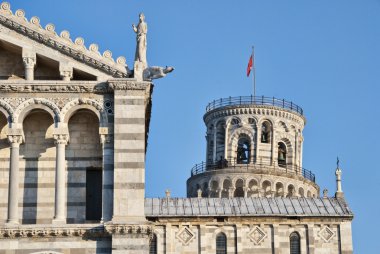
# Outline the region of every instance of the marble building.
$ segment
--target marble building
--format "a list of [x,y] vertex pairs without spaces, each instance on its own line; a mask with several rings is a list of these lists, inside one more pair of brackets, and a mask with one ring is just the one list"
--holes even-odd
[[8,1],[0,4],[0,254],[7,254],[152,253],[272,253],[353,254],[351,224],[353,214],[345,200],[341,185],[341,168],[336,169],[337,190],[333,198],[326,191],[321,197],[314,173],[302,167],[303,131],[306,121],[302,108],[292,102],[270,97],[240,97],[215,100],[208,105],[204,118],[207,141],[205,162],[197,164],[191,169],[186,198],[173,198],[169,193],[163,198],[145,198],[145,159],[152,103],[153,79],[164,77],[172,71],[172,67],[149,66],[147,60],[147,25],[144,14],[139,14],[139,21],[130,32],[136,32],[136,50],[133,66],[128,66],[125,57],[113,58],[111,51],[99,52],[96,43],[86,47],[83,37],[71,38],[68,31],[56,32],[53,24],[42,25],[37,16],[27,19],[24,10],[12,10]]

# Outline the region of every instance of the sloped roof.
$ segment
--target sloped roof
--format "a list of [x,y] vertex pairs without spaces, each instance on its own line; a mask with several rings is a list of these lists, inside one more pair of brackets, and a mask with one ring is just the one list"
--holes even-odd
[[273,198],[259,197],[253,197],[249,198],[145,198],[145,213],[147,217],[199,217],[222,216],[254,216],[307,217],[351,217],[354,215],[344,200],[333,198],[287,198],[277,197]]
[[98,44],[91,44],[88,49],[85,47],[84,40],[81,36],[72,41],[70,37],[70,33],[65,30],[58,35],[55,30],[55,26],[50,23],[45,26],[45,30],[40,23],[40,19],[36,16],[32,17],[29,22],[25,17],[25,13],[23,9],[16,10],[14,14],[12,13],[9,2],[2,2],[0,5],[0,24],[13,30],[29,38],[56,50],[75,59],[76,60],[117,78],[125,78],[129,77],[130,72],[126,64],[126,58],[122,56],[118,57],[115,61],[112,57],[112,52],[109,50],[105,50],[102,55],[98,50]]

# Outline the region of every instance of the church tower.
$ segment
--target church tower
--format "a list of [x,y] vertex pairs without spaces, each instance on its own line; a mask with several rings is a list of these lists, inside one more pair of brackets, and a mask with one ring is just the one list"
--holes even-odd
[[204,121],[207,128],[206,137],[207,142],[206,155],[206,161],[195,165],[191,171],[191,176],[187,182],[187,197],[195,197],[199,195],[203,197],[229,198],[234,197],[318,197],[320,189],[315,180],[315,175],[310,171],[302,167],[303,129],[306,123],[302,108],[292,102],[277,98],[247,96],[245,97],[231,97],[212,101],[207,106]]

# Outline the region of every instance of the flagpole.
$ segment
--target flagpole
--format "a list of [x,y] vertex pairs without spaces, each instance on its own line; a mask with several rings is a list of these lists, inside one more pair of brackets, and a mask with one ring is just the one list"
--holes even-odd
[[253,73],[253,90],[254,102],[256,98],[256,75],[255,66],[254,51],[254,46],[252,46],[252,53],[253,67],[252,65]]

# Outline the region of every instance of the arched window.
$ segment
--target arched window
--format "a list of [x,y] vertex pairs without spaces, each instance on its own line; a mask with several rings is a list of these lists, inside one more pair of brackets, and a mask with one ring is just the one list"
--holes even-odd
[[292,232],[294,233],[291,233],[289,238],[290,240],[290,254],[299,254],[301,253],[300,246],[300,237],[298,233],[296,232]]
[[225,234],[223,233],[219,233],[216,237],[216,254],[226,254],[227,252],[227,239]]
[[285,167],[286,165],[286,159],[287,153],[285,144],[283,142],[279,142],[278,145],[278,165],[281,167]]
[[248,138],[246,137],[241,137],[238,142],[237,153],[237,163],[240,164],[248,164],[250,161],[250,142]]
[[262,124],[261,129],[261,143],[270,143],[271,139],[271,132],[272,128],[270,123],[268,121],[264,121]]
[[153,234],[153,236],[150,242],[149,247],[149,254],[157,254],[157,238],[156,234]]

